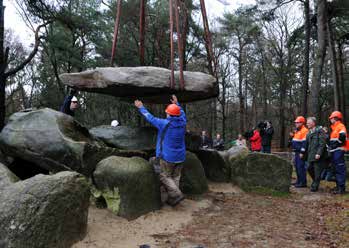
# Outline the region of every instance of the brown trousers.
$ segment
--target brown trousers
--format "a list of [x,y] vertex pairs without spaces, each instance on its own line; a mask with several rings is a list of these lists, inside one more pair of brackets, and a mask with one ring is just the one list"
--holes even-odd
[[[179,188],[180,176],[181,176],[182,164],[178,164],[166,162],[165,160],[160,159],[160,169],[161,171],[159,175],[160,181],[162,185],[161,190],[161,197],[163,202],[166,202],[168,200],[174,200],[178,198],[183,196],[183,194]],[[155,157],[150,159],[151,163],[155,162]]]

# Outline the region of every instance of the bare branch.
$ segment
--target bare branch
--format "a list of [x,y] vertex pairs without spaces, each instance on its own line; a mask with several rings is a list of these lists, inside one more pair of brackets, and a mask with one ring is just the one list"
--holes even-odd
[[39,36],[39,32],[42,27],[44,27],[50,23],[52,22],[50,21],[40,25],[36,28],[35,35],[35,44],[33,50],[25,60],[20,64],[16,67],[10,70],[5,73],[5,77],[13,76],[15,74],[19,71],[21,70],[33,59],[37,52],[40,44],[41,37]]

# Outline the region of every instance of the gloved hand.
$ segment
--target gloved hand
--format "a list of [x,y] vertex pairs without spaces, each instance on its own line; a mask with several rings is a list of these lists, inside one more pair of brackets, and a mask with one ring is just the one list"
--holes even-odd
[[76,95],[77,91],[75,88],[71,88],[70,91],[70,96],[72,96]]

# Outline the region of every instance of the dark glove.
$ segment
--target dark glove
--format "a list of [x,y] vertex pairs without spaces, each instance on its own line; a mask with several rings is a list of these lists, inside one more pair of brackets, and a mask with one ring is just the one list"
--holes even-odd
[[77,91],[76,89],[72,88],[70,90],[70,96],[72,96],[76,95]]

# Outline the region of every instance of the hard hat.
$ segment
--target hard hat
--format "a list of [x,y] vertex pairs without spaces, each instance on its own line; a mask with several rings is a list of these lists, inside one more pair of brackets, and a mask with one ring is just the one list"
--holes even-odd
[[111,123],[112,128],[113,127],[117,127],[119,124],[120,123],[116,120],[113,120]]
[[178,105],[174,104],[169,104],[171,105],[168,105],[165,111],[168,114],[174,116],[180,116],[180,107]]
[[336,118],[340,119],[341,121],[343,118],[343,117],[342,113],[338,111],[336,111],[332,112],[332,113],[329,117],[329,119]]
[[71,102],[78,102],[78,100],[74,95],[71,100]]
[[302,116],[298,116],[294,122],[297,123],[306,123],[306,121],[304,117]]

